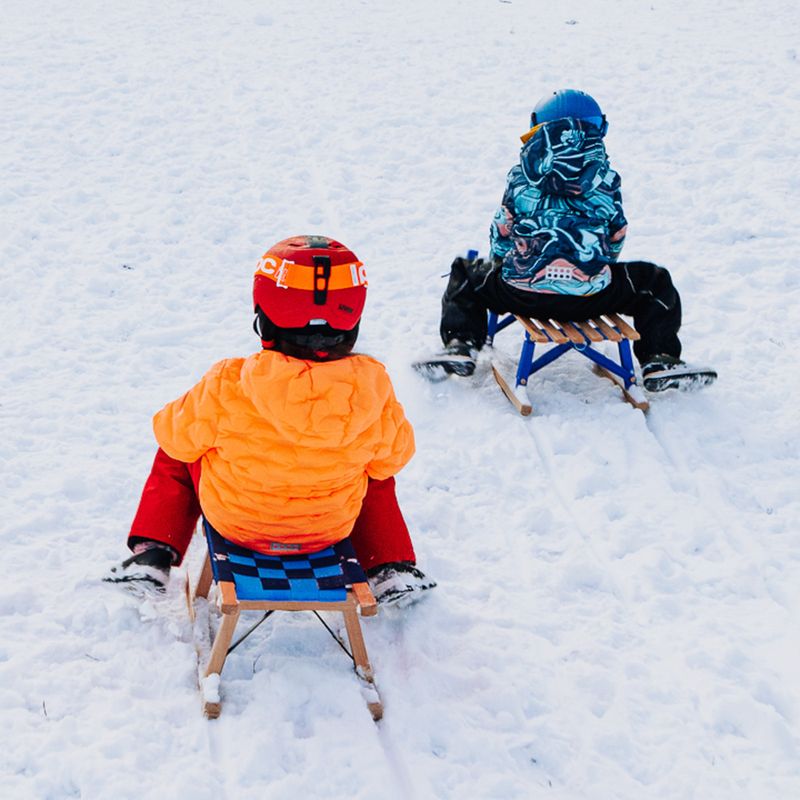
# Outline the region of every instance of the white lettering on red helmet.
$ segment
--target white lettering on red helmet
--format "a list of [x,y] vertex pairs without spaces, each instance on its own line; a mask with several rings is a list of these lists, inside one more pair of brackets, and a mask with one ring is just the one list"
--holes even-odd
[[275,268],[277,265],[275,260],[272,256],[264,255],[257,264],[256,271],[263,274],[270,275],[274,274]]
[[349,265],[350,269],[353,286],[359,286],[367,283],[366,268],[363,264],[352,263]]
[[277,286],[284,288],[289,288],[283,281],[287,275],[289,266],[295,263],[284,259],[278,260],[273,256],[266,254],[262,258],[257,265],[256,271],[267,276],[273,276]]
[[276,282],[276,286],[282,288],[289,288],[287,284],[282,282],[286,278],[288,271],[288,266],[293,263],[283,260],[280,265],[276,271],[275,276]]

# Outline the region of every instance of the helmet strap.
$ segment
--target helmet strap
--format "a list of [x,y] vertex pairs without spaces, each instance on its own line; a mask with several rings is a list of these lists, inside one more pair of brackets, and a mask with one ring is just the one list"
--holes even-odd
[[274,336],[274,325],[273,328],[273,335],[269,338],[265,333],[262,317],[263,312],[257,307],[252,327],[253,327],[254,332],[260,337],[263,349],[274,349],[276,342]]

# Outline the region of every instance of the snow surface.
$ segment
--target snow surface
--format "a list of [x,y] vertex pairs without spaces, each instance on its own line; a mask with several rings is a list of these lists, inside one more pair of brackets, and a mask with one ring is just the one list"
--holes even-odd
[[[800,797],[800,577],[797,342],[800,337],[799,219],[800,15],[795,0],[591,0],[195,1],[3,0],[0,30],[0,294],[3,304],[0,386],[3,579],[0,589],[0,790],[4,798],[354,798],[763,799]],[[417,434],[418,453],[397,484],[422,565],[440,584],[425,604],[365,621],[365,633],[387,713],[374,725],[348,662],[313,617],[279,614],[232,654],[222,677],[223,715],[211,723],[200,715],[194,651],[177,573],[163,602],[139,604],[98,577],[125,553],[124,541],[153,452],[150,416],[220,358],[253,352],[249,296],[253,266],[271,242],[312,231],[340,238],[369,266],[370,290],[360,347],[386,362]],[[437,343],[439,301],[450,260],[471,246],[486,251],[488,227],[532,105],[545,91],[566,85],[594,93],[609,116],[608,151],[621,174],[630,230],[623,257],[655,260],[671,268],[685,304],[685,357],[717,366],[720,381],[702,394],[656,396],[647,417],[629,406],[577,356],[562,359],[533,381],[534,418],[518,417],[481,364],[476,380],[425,385],[407,364]],[[511,358],[519,336],[507,331],[496,342]]]

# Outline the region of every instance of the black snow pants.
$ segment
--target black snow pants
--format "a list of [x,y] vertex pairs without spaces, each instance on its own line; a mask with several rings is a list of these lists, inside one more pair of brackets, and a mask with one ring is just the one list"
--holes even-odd
[[609,313],[618,313],[630,316],[642,338],[632,345],[639,363],[645,363],[653,356],[663,354],[680,357],[681,345],[677,334],[681,323],[681,302],[668,270],[652,263],[640,261],[622,262],[611,265],[612,279],[608,287],[595,294],[587,296],[570,296],[523,291],[502,280],[500,266],[489,261],[457,258],[452,265],[448,284],[442,300],[441,336],[444,343],[459,339],[479,349],[485,342],[487,334],[487,310],[562,321],[583,320]]

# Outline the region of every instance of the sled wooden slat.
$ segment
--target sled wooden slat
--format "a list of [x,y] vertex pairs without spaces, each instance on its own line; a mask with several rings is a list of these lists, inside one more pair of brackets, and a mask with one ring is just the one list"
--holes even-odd
[[572,322],[564,322],[558,323],[554,322],[566,335],[573,344],[582,345],[586,344],[586,339],[580,331]]
[[603,319],[599,317],[592,320],[597,327],[603,334],[606,339],[610,341],[617,342],[621,341],[624,337]]
[[524,317],[518,316],[516,318],[530,335],[534,342],[541,343],[548,343],[550,340],[546,333],[539,327],[535,325],[533,320]]
[[572,324],[578,327],[590,341],[595,342],[603,341],[605,338],[597,329],[597,327],[592,325],[593,320],[589,320],[585,321],[574,321]]
[[569,340],[566,334],[556,327],[548,320],[537,318],[535,322],[542,327],[550,338],[553,343],[560,344],[568,342]]
[[616,314],[607,314],[606,316],[612,324],[616,326],[622,335],[626,338],[634,341],[640,339],[640,334],[632,327]]

